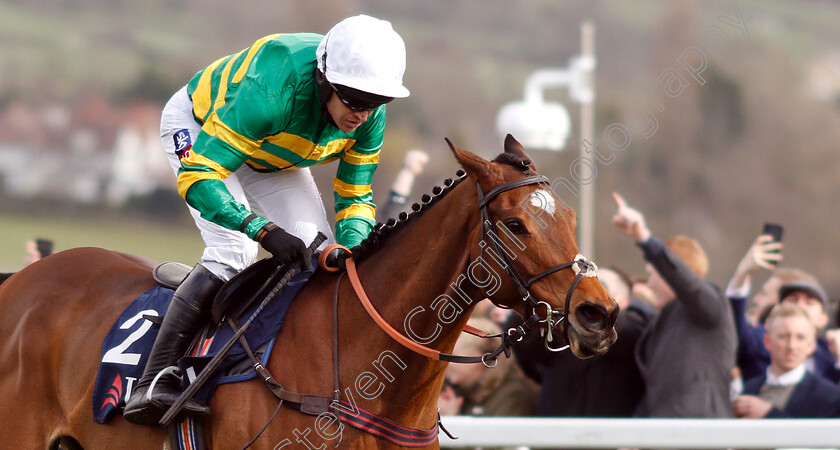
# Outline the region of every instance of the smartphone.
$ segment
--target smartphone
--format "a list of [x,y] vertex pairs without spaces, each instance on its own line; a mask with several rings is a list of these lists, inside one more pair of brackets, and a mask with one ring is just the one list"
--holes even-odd
[[[763,227],[762,234],[764,234],[772,236],[774,242],[781,242],[783,233],[783,226],[779,224],[767,222]],[[780,253],[780,250],[773,250],[768,252],[777,254]],[[771,264],[775,265],[776,261]]]
[[764,225],[762,234],[772,235],[774,242],[781,242],[783,234],[783,226],[779,224],[767,222]]

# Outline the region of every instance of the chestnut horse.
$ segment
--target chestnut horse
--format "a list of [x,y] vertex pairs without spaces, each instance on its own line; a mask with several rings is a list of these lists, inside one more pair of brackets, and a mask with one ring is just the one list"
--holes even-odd
[[[603,353],[615,340],[614,322],[619,308],[592,272],[581,276],[567,264],[577,258],[576,214],[548,192],[546,184],[536,183],[537,173],[520,144],[508,135],[504,153],[491,162],[449,143],[466,176],[429,196],[407,218],[380,228],[355,253],[360,281],[380,315],[401,334],[443,352],[451,352],[475,302],[487,297],[522,314],[532,314],[523,298],[523,286],[514,279],[527,280],[524,291],[543,306],[537,313],[542,318],[553,313],[555,319],[539,323],[561,340],[567,339],[573,353],[581,358]],[[80,248],[57,253],[25,268],[0,285],[0,443],[17,448],[161,448],[168,437],[164,428],[133,425],[118,417],[103,425],[92,421],[92,394],[103,338],[117,317],[132,300],[154,285],[151,261],[102,249]],[[377,326],[357,297],[347,276],[318,270],[291,305],[266,369],[289,391],[333,396],[333,295],[338,295],[338,380],[343,391],[351,394],[357,405],[407,427],[426,430],[437,426],[437,402],[447,363],[427,358],[401,345]],[[206,442],[212,448],[242,448],[278,412],[252,448],[328,448],[340,443],[343,448],[392,448],[396,445],[366,432],[333,423],[329,432],[320,419],[283,406],[258,379],[220,386],[211,403],[212,414],[206,420]],[[552,326],[566,307],[563,326]],[[512,251],[505,259],[498,253]]]

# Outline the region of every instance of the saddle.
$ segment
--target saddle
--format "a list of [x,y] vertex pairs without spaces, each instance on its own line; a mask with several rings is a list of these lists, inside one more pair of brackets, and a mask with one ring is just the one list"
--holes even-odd
[[[226,316],[238,319],[242,314],[253,302],[257,293],[277,267],[269,257],[256,262],[233,277],[223,285],[215,297],[211,309],[211,323],[218,324],[222,322]],[[193,268],[179,262],[164,262],[153,269],[153,277],[157,283],[163,287],[173,290],[177,289]]]

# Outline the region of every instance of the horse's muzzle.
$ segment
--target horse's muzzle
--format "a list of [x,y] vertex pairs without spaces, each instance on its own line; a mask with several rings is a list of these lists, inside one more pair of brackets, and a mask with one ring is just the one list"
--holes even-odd
[[582,328],[590,332],[599,332],[613,327],[618,316],[619,310],[617,306],[609,313],[603,306],[591,302],[587,302],[575,308],[574,315],[575,320]]
[[589,302],[585,302],[574,309],[569,318],[570,327],[568,331],[571,349],[575,355],[581,358],[586,358],[605,353],[616,340],[617,336],[614,326],[619,313],[619,307],[615,307],[609,312],[601,305]]

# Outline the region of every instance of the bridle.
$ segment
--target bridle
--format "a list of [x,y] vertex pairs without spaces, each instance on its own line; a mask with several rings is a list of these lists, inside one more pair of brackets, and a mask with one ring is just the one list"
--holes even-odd
[[[548,179],[542,175],[529,176],[506,183],[495,188],[485,194],[477,183],[478,205],[480,210],[482,223],[482,237],[495,236],[489,240],[493,243],[496,254],[503,259],[502,264],[522,296],[527,318],[523,323],[500,334],[492,335],[469,326],[465,326],[464,331],[483,338],[501,337],[502,343],[498,348],[479,357],[453,355],[447,354],[418,343],[394,329],[378,312],[368,297],[361,283],[350,251],[337,244],[330,245],[321,253],[320,264],[325,270],[337,272],[342,269],[326,265],[327,256],[334,248],[342,248],[348,256],[345,261],[346,273],[357,296],[369,314],[381,329],[393,339],[413,352],[434,360],[459,363],[481,363],[489,368],[495,366],[498,356],[503,353],[510,358],[510,349],[514,342],[521,341],[532,327],[540,322],[546,324],[545,347],[552,352],[559,352],[569,347],[568,324],[566,313],[554,310],[548,302],[537,300],[530,290],[530,286],[537,281],[555,272],[569,268],[575,272],[575,276],[569,288],[565,301],[565,311],[568,311],[573,292],[583,278],[596,276],[597,266],[578,253],[572,261],[549,268],[527,279],[523,277],[513,265],[498,239],[498,229],[490,220],[490,215],[487,207],[488,203],[501,193],[520,187],[535,184],[547,183]],[[553,328],[563,323],[563,336],[568,345],[558,348],[551,347]],[[540,307],[545,307],[545,318],[541,317],[538,313]],[[458,172],[461,179],[466,178],[466,173]],[[337,287],[344,274],[336,282]],[[484,245],[482,252],[488,247]]]
[[[494,256],[502,259],[501,264],[519,292],[525,305],[527,319],[525,323],[546,323],[545,348],[553,352],[559,352],[569,347],[568,324],[567,316],[569,311],[571,299],[575,289],[583,278],[597,276],[597,266],[579,253],[572,261],[555,266],[541,272],[527,279],[521,275],[512,263],[507,250],[502,248],[497,227],[490,219],[488,204],[501,193],[524,186],[543,183],[548,184],[548,178],[541,175],[533,175],[505,183],[494,188],[485,195],[479,183],[476,183],[478,196],[478,204],[481,215],[483,240],[492,242],[495,252]],[[548,302],[537,300],[530,290],[531,285],[537,281],[555,272],[570,268],[575,272],[575,276],[566,294],[564,312],[554,310]],[[562,323],[563,325],[562,335],[566,341],[566,345],[559,348],[551,347],[552,337],[552,329]],[[545,307],[545,318],[541,318],[537,312],[540,307]],[[483,256],[489,246],[483,245],[481,251]],[[517,341],[522,339],[527,329],[521,331],[522,336],[518,337]],[[512,329],[506,332],[509,337],[513,333]],[[527,166],[528,161],[523,161],[523,167]],[[498,305],[493,299],[488,296],[493,303]]]

